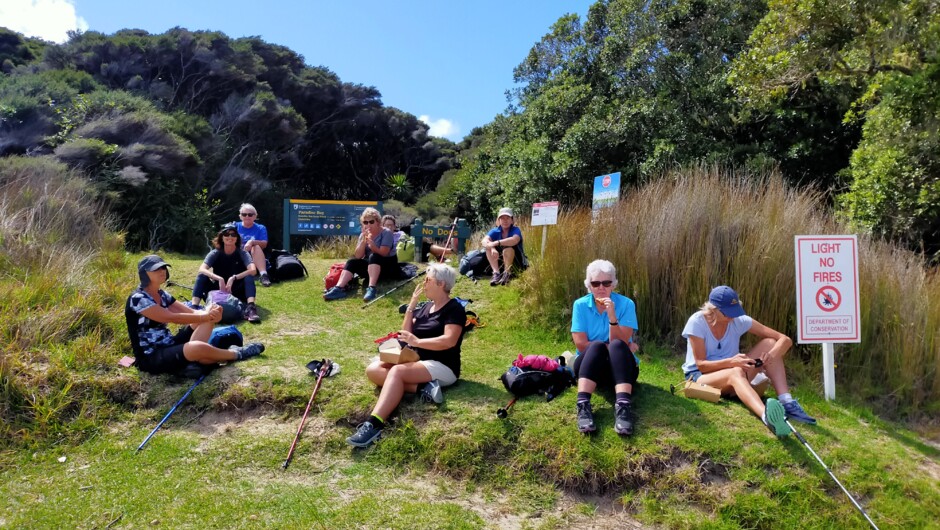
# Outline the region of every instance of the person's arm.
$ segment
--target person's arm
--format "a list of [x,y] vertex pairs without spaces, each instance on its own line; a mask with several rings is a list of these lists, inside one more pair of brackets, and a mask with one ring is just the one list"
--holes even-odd
[[495,241],[499,236],[493,233],[495,232],[498,234],[498,228],[487,233],[482,240],[482,247],[488,249],[492,248],[496,248],[499,244]]
[[[153,321],[167,324],[171,323],[178,324],[197,324],[207,322],[211,322],[215,323],[220,321],[222,317],[222,309],[220,305],[210,304],[204,311],[180,312],[172,311],[159,305],[154,305],[140,311],[140,314]],[[171,308],[179,303],[176,301]]]
[[399,338],[403,340],[410,346],[422,349],[436,351],[446,350],[455,347],[463,330],[463,326],[456,324],[446,324],[444,327],[444,333],[438,337],[422,338],[417,338],[414,334],[409,331],[401,330],[404,332]]
[[774,346],[768,351],[762,354],[760,358],[765,364],[770,362],[775,359],[781,359],[792,346],[792,340],[786,335],[760,323],[752,318],[752,324],[748,332],[762,338],[769,338],[775,340]]
[[212,280],[220,283],[224,283],[225,279],[220,276],[215,274],[209,266],[205,263],[201,263],[199,267],[198,273],[208,277],[208,278]]
[[[604,298],[603,301],[608,322],[609,335],[608,342],[615,340],[621,340],[628,343],[633,334],[633,327],[630,326],[631,322],[619,322],[617,313],[619,308],[616,307],[614,299],[612,298]],[[625,314],[623,310],[621,314]]]
[[423,291],[424,283],[419,282],[414,291],[405,312],[402,325],[402,330],[410,333],[413,329],[414,315],[415,308],[420,299],[420,296]]
[[586,332],[572,332],[572,337],[575,347],[578,352],[584,353],[589,345],[591,341],[589,341]]
[[718,360],[706,361],[706,348],[704,338],[691,335],[687,339],[691,345],[697,368],[704,374],[735,367],[746,368],[750,367],[753,360],[741,353],[729,358]]
[[383,229],[383,231],[379,233],[378,237],[372,239],[369,243],[369,247],[372,252],[378,255],[385,257],[391,253],[392,248],[391,244],[393,237],[390,231]]
[[510,230],[510,236],[497,240],[496,242],[499,246],[506,247],[512,247],[518,244],[522,240],[521,233],[517,227],[515,230]]
[[366,230],[367,229],[363,228],[363,232],[361,233],[357,242],[357,245],[354,251],[353,257],[357,259],[363,259],[365,256],[368,239],[366,236]]

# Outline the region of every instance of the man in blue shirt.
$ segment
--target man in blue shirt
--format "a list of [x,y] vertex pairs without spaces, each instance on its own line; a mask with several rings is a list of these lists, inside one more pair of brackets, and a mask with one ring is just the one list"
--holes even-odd
[[257,210],[250,203],[245,203],[240,206],[239,213],[241,222],[236,225],[243,242],[243,248],[251,257],[260,275],[260,283],[265,287],[269,287],[271,282],[266,269],[266,258],[264,250],[268,245],[268,234],[265,226],[255,222],[257,218]]
[[[512,265],[515,263],[519,268],[523,269],[528,265],[523,248],[523,239],[521,230],[514,225],[513,211],[509,208],[501,208],[498,213],[497,226],[490,230],[484,238],[482,245],[493,273],[490,286],[506,285],[510,282]],[[501,259],[503,266],[501,273],[499,264]]]

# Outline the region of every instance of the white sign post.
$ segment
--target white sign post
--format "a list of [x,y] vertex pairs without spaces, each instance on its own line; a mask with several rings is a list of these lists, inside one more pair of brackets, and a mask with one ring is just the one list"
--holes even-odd
[[823,356],[824,393],[827,400],[835,399],[834,356],[834,343],[857,343],[861,342],[858,276],[858,252],[857,235],[832,236],[817,235],[813,236],[795,236],[798,344],[822,343]]
[[559,203],[558,201],[550,202],[534,203],[532,209],[531,226],[543,226],[542,238],[541,255],[544,259],[544,252],[547,240],[547,225],[553,225],[557,224],[557,218]]

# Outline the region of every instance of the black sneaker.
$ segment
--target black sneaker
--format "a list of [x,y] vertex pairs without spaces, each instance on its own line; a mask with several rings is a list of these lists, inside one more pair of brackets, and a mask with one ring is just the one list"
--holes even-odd
[[250,343],[242,347],[234,346],[228,349],[236,353],[236,360],[240,361],[243,360],[260,355],[265,349],[264,345],[260,343]]
[[365,448],[369,446],[377,440],[381,436],[382,430],[374,427],[370,421],[367,421],[359,425],[355,434],[347,438],[347,443],[358,448]]
[[583,433],[590,433],[596,431],[596,426],[594,422],[592,407],[589,401],[577,403],[577,422],[578,430]]
[[621,403],[619,402],[615,404],[615,420],[614,429],[617,434],[629,436],[633,434],[634,426],[634,421],[632,411],[632,403],[628,401]]
[[273,284],[272,283],[268,275],[269,274],[263,273],[260,278],[260,282],[263,287],[269,287]]
[[432,403],[439,404],[443,403],[444,398],[441,386],[438,380],[433,380],[420,386],[418,393],[423,401],[427,403]]
[[261,320],[258,314],[256,305],[253,303],[249,303],[246,308],[244,312],[244,317],[248,322],[253,323],[260,323]]

